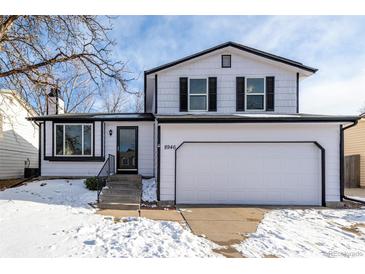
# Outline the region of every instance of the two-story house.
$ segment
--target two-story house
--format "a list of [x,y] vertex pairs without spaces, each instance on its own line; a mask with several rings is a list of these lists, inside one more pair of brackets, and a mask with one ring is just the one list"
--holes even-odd
[[162,202],[181,204],[253,204],[286,205],[324,205],[328,202],[339,202],[343,196],[343,128],[354,123],[359,117],[300,114],[299,108],[300,81],[313,74],[318,70],[291,60],[231,42],[228,42],[184,58],[146,71],[144,77],[145,99],[145,113],[128,113],[52,114],[34,118],[41,123],[42,144],[41,149],[41,176],[96,176],[110,154],[116,156],[115,167],[118,173],[136,173],[146,177],[156,177],[158,185],[158,199]]

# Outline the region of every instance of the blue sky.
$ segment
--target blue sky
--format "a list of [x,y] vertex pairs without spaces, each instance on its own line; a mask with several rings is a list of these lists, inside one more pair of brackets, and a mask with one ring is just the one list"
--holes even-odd
[[360,108],[365,105],[365,16],[359,16],[316,16],[312,17],[304,16],[120,16],[115,19],[112,34],[117,43],[116,57],[128,63],[128,68],[135,76],[139,76],[138,80],[132,82],[130,86],[132,90],[143,90],[143,71],[205,49],[227,41],[233,41],[301,62],[319,69],[317,73],[301,82],[300,101],[300,111],[307,113],[338,114],[357,114]]

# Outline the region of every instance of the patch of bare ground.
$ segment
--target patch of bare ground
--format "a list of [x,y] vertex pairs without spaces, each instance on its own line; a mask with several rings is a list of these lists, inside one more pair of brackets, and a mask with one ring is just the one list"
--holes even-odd
[[365,226],[365,224],[359,223],[355,223],[357,224],[354,224],[349,227],[344,227],[346,226],[341,227],[341,229],[347,232],[353,233],[354,234],[358,236],[364,235],[363,234],[360,230],[359,228],[362,227],[364,228]]
[[0,180],[0,190],[4,190],[4,189],[13,187],[19,184],[23,181],[25,180],[21,178],[19,179],[8,179]]

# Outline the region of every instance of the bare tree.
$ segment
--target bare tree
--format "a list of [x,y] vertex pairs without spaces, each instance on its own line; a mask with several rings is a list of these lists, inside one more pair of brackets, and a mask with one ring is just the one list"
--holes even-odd
[[[125,64],[117,60],[113,60],[111,51],[115,43],[109,36],[112,25],[112,18],[95,16],[0,16],[0,88],[16,89],[25,100],[35,107],[39,113],[45,113],[45,94],[53,87],[59,87],[63,95],[69,96],[69,102],[76,102],[74,106],[68,104],[68,111],[77,111],[85,102],[87,110],[92,104],[91,95],[96,93],[101,87],[109,84],[114,85],[122,92],[128,92],[127,87],[128,80]],[[78,102],[73,100],[79,98]],[[85,93],[86,89],[90,91]]]
[[135,94],[136,99],[135,108],[135,112],[143,112],[144,110],[144,94],[143,92],[139,92]]
[[360,115],[365,115],[365,104],[359,109]]
[[125,112],[126,108],[126,105],[128,101],[128,97],[124,94],[118,90],[109,90],[105,92],[104,92],[101,97],[101,109],[106,112],[111,113],[121,112]]

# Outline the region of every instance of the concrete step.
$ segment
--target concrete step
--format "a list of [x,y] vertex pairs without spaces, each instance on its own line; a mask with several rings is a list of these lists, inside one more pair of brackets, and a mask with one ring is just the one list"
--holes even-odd
[[127,188],[140,189],[142,187],[141,184],[139,184],[135,182],[130,182],[112,181],[108,181],[106,184],[108,187],[117,189],[118,188]]
[[141,194],[141,190],[140,189],[122,188],[113,189],[115,188],[110,188],[108,189],[104,189],[102,190],[102,194],[109,195],[139,195]]
[[124,174],[116,174],[118,175],[113,175],[109,177],[109,180],[112,181],[126,181],[137,182],[141,182],[142,178],[141,175],[131,174],[126,175]]
[[131,196],[123,195],[125,196],[113,195],[101,195],[99,199],[100,199],[100,202],[111,203],[140,203],[141,199],[141,197],[136,195],[137,196]]
[[102,203],[98,203],[99,210],[100,209],[113,209],[130,210],[139,210],[140,208],[140,204],[138,203],[110,203],[100,202]]

